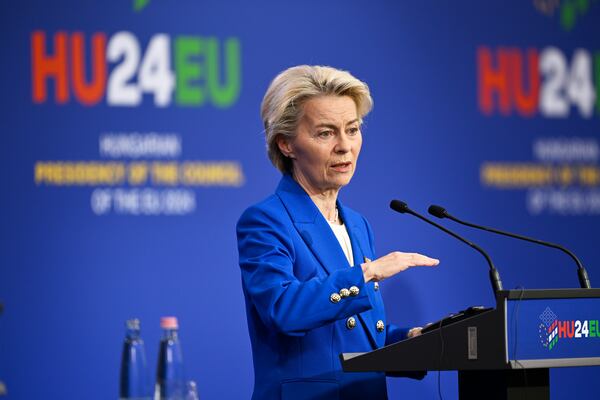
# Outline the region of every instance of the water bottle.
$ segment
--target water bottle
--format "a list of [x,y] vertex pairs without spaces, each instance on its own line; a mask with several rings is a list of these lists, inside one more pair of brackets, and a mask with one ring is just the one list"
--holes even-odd
[[185,400],[199,400],[199,396],[198,394],[196,382],[192,380],[188,380],[190,381],[187,381],[186,391],[186,395]]
[[120,399],[150,400],[150,388],[149,384],[145,350],[143,341],[140,336],[140,321],[137,319],[131,319],[126,321],[126,335],[123,346],[120,376]]
[[176,317],[162,317],[160,323],[163,330],[163,335],[160,342],[154,400],[184,400],[186,392],[186,384],[184,375],[181,348],[178,336],[178,322]]

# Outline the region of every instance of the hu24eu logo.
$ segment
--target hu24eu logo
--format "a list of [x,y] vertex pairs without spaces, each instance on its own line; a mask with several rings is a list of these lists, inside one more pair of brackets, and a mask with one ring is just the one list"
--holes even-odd
[[592,52],[586,49],[576,49],[570,58],[563,50],[555,47],[547,47],[540,50],[532,48],[526,50],[510,47],[491,48],[486,46],[480,46],[477,50],[478,88],[478,101],[480,110],[486,115],[500,114],[506,116],[516,113],[525,117],[532,117],[538,115],[548,118],[568,118],[574,108],[582,118],[591,118],[596,114],[600,114],[600,103],[597,98],[600,91],[600,52]]
[[32,98],[35,103],[49,102],[49,91],[54,90],[54,103],[65,104],[72,99],[83,105],[94,106],[104,99],[109,106],[140,106],[145,96],[152,98],[155,106],[166,107],[174,103],[180,106],[200,106],[210,103],[217,107],[229,107],[238,99],[241,85],[241,53],[239,39],[232,38],[222,41],[214,37],[184,36],[171,37],[167,34],[154,34],[143,49],[136,35],[127,31],[118,32],[109,37],[103,32],[94,33],[88,42],[82,32],[68,33],[64,31],[55,32],[50,38],[44,31],[34,31],[31,36]]
[[555,313],[547,306],[544,311],[539,317],[541,321],[539,328],[539,335],[542,346],[551,350],[557,345],[559,339],[572,340],[586,338],[600,338],[600,326],[598,320],[559,320]]

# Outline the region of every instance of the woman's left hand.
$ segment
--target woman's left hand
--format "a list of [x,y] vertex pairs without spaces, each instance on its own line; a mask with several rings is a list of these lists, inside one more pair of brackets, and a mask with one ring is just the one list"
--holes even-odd
[[408,331],[407,337],[410,338],[420,335],[422,330],[422,327],[414,327]]

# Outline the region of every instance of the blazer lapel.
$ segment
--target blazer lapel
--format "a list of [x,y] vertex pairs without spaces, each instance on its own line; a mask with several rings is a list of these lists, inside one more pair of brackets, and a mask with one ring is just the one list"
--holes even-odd
[[339,268],[349,268],[349,264],[341,247],[331,228],[312,200],[304,190],[293,180],[291,176],[286,174],[283,177],[278,187],[276,192],[282,201],[288,212],[296,228],[306,244],[328,274]]

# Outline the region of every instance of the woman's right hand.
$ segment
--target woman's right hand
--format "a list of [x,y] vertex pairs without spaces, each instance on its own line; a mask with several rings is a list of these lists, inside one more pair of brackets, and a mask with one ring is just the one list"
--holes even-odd
[[365,282],[374,281],[376,282],[381,281],[390,277],[409,268],[417,266],[436,266],[439,264],[439,260],[416,253],[405,253],[396,251],[388,254],[373,261],[369,261],[361,264],[365,281]]

